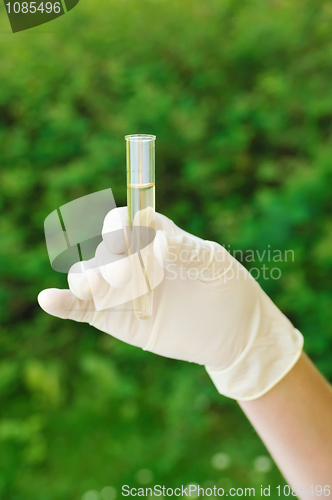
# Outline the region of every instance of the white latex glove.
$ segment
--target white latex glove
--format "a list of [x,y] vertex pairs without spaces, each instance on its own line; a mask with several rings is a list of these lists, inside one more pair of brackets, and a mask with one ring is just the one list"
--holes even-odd
[[[125,300],[132,275],[129,259],[125,259],[127,247],[120,226],[128,226],[127,207],[111,210],[104,220],[103,241],[97,249],[95,259],[75,265],[68,275],[70,290],[47,289],[41,292],[38,298],[40,306],[49,314],[62,318],[85,322],[123,341],[161,355],[204,365],[218,390],[221,394],[239,400],[255,399],[267,392],[291,369],[300,356],[303,344],[303,337],[273,303],[246,269],[221,246],[188,234],[163,215],[156,213],[156,237],[153,244],[156,260],[164,266],[164,278],[154,290],[153,316],[148,321],[140,321],[134,316],[131,299],[120,306],[107,308],[109,304],[120,304]],[[98,311],[92,297],[99,296]],[[106,254],[110,264],[104,266]]]

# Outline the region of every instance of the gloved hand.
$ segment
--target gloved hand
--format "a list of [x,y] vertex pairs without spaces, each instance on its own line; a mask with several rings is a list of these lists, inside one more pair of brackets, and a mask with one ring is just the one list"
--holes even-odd
[[[154,291],[153,317],[146,321],[140,321],[134,316],[131,299],[118,307],[107,307],[116,303],[121,304],[125,299],[132,275],[129,259],[125,259],[128,244],[119,228],[128,225],[127,207],[111,210],[104,221],[103,240],[91,261],[77,263],[68,275],[70,290],[47,289],[41,292],[38,298],[40,306],[49,314],[62,318],[85,322],[121,340],[163,356],[197,363],[205,366],[220,394],[239,400],[255,399],[267,392],[291,369],[300,356],[303,344],[303,337],[273,303],[246,269],[219,244],[201,239],[183,231],[165,216],[156,213],[156,235],[153,246],[156,261],[164,267],[164,277]],[[103,305],[96,310],[94,298],[96,294]],[[105,266],[105,254],[109,263]]]

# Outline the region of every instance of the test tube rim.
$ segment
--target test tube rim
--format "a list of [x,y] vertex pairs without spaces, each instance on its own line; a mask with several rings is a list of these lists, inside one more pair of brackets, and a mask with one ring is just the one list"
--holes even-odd
[[143,134],[133,134],[129,135],[126,135],[125,138],[126,141],[147,142],[153,141],[156,140],[156,136],[155,135]]

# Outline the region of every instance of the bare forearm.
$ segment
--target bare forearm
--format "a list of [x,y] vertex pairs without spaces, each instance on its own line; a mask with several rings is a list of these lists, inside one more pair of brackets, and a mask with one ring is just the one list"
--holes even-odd
[[[266,445],[289,484],[299,487],[301,484],[307,487],[319,485],[332,485],[332,389],[304,353],[301,357],[290,373],[270,391],[259,399],[248,401],[240,401],[239,404]],[[299,498],[313,498],[309,495],[299,494]]]

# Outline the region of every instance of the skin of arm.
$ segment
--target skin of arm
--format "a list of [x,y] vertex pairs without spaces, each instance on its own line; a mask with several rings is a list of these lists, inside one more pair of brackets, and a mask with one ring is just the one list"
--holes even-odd
[[[255,400],[238,402],[242,409],[265,444],[289,485],[297,488],[299,499],[316,497],[332,498],[332,494],[326,495],[315,494],[315,487],[329,485],[332,490],[332,389],[307,356],[303,353],[299,360],[289,373],[274,387],[266,394]],[[306,493],[313,484],[314,494]]]

